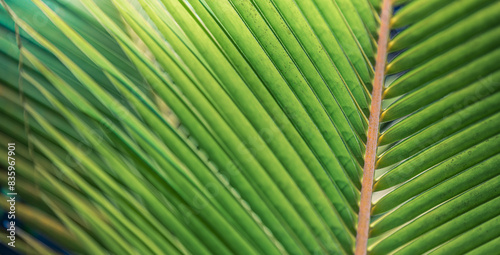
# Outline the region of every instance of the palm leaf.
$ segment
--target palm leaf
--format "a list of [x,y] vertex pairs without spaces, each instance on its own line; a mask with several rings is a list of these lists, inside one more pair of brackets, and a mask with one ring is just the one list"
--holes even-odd
[[[499,200],[498,79],[499,1],[409,1],[335,0],[213,1],[183,0],[1,0],[0,29],[1,108],[0,139],[4,144],[15,142],[16,191],[22,199],[17,217],[26,224],[18,228],[18,251],[25,253],[126,254],[336,254],[439,253],[446,254],[495,252],[498,246]],[[47,236],[50,242],[35,238],[38,232]],[[11,162],[2,161],[5,176]],[[401,31],[389,39],[389,29]],[[399,10],[389,19],[393,5]],[[10,179],[1,177],[2,185]]]
[[383,215],[372,222],[370,233],[374,237],[390,231],[390,234],[376,241],[369,249],[372,254],[419,254],[427,252],[435,254],[452,254],[468,252],[497,237],[496,229],[498,206],[498,140],[498,70],[496,58],[498,42],[498,1],[466,1],[462,2],[419,5],[414,1],[401,9],[391,20],[394,27],[411,25],[395,37],[389,45],[390,50],[408,49],[392,60],[387,67],[387,73],[407,71],[388,86],[384,93],[385,98],[397,97],[396,101],[382,112],[382,121],[398,120],[383,130],[379,140],[380,145],[393,144],[381,154],[377,161],[377,168],[390,168],[377,179],[374,186],[375,191],[391,188],[384,196],[374,203],[372,210],[373,215]]

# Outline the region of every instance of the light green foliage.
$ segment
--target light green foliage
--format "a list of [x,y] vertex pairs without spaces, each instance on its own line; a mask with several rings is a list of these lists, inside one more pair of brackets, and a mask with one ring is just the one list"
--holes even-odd
[[[23,154],[28,168],[32,166],[55,190],[53,194],[42,192],[47,212],[66,226],[69,231],[89,244],[87,253],[100,250],[118,254],[178,253],[209,254],[351,253],[354,242],[357,206],[370,100],[368,88],[372,78],[373,38],[377,26],[375,14],[367,1],[357,1],[356,6],[370,16],[345,15],[357,9],[348,1],[329,2],[325,1],[212,1],[37,1],[5,1],[3,12],[2,65],[9,71],[2,81],[2,87],[15,97],[2,97],[2,103],[10,106],[2,112],[11,120],[2,129],[6,136],[15,138],[20,144],[32,146],[33,160],[29,153]],[[25,106],[18,99],[18,78],[21,74]],[[21,52],[17,46],[14,24],[19,26],[22,38]],[[23,134],[24,111],[28,117],[29,135]],[[56,184],[61,177],[69,183]],[[16,66],[21,58],[21,72]]]
[[[57,253],[30,234],[38,231],[72,254],[350,254],[354,252],[361,184],[379,25],[380,0],[0,0],[0,153],[7,154],[6,143],[16,142],[16,188],[22,200],[17,210],[28,231],[20,230],[18,251],[28,254]],[[429,251],[443,255],[469,251],[479,254],[498,250],[500,171],[499,63],[500,3],[494,0],[428,1],[394,1],[394,5],[406,4],[391,20],[392,29],[409,26],[389,42],[389,52],[407,49],[387,65],[387,74],[408,71],[385,88],[384,98],[395,100],[380,114],[383,122],[395,121],[381,131],[377,167],[387,171],[375,181],[375,190],[392,189],[374,203],[369,254],[417,254]],[[0,181],[7,182],[7,174],[2,171]]]
[[396,101],[382,112],[382,121],[397,121],[382,131],[379,145],[392,145],[379,156],[377,163],[378,168],[390,168],[376,180],[374,186],[376,191],[392,188],[383,197],[374,202],[372,212],[376,218],[370,227],[374,241],[368,252],[372,254],[422,254],[428,252],[432,254],[461,254],[471,251],[492,249],[489,241],[498,237],[498,225],[500,185],[499,136],[500,128],[500,81],[498,60],[500,51],[499,1],[420,1],[416,0],[403,7],[392,19],[393,27],[410,26],[395,36],[389,45],[391,51],[406,49],[387,65],[387,73],[393,73],[408,70],[387,87],[384,93],[385,98],[397,97]]

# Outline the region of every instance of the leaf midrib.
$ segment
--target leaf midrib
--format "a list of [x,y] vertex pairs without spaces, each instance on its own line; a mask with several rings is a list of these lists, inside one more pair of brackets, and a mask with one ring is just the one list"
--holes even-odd
[[375,169],[377,146],[379,132],[382,95],[385,77],[385,68],[387,57],[387,47],[389,38],[391,10],[392,6],[390,0],[383,0],[381,15],[381,23],[379,31],[378,46],[375,69],[375,75],[373,85],[371,105],[366,148],[361,192],[359,216],[357,229],[355,255],[363,255],[367,254],[367,246],[369,235],[371,201],[373,190],[373,181]]

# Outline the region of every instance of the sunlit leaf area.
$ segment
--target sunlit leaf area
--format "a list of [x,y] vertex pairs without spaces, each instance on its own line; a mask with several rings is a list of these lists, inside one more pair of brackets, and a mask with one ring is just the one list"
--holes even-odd
[[0,254],[128,255],[175,254],[209,255],[348,254],[365,255],[466,254],[489,255],[500,254],[500,0],[48,0],[0,0],[0,206],[3,233],[0,237]]

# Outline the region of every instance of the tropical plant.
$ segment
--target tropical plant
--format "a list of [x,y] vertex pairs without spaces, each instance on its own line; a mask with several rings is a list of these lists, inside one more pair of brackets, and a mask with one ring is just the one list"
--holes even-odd
[[[0,203],[6,214],[13,210],[8,199],[15,196],[16,230],[15,251],[25,254],[368,254],[500,254],[500,0],[481,0],[315,0],[0,0],[0,135],[3,170],[0,179],[5,194]],[[10,240],[2,237],[0,241],[8,247]]]

